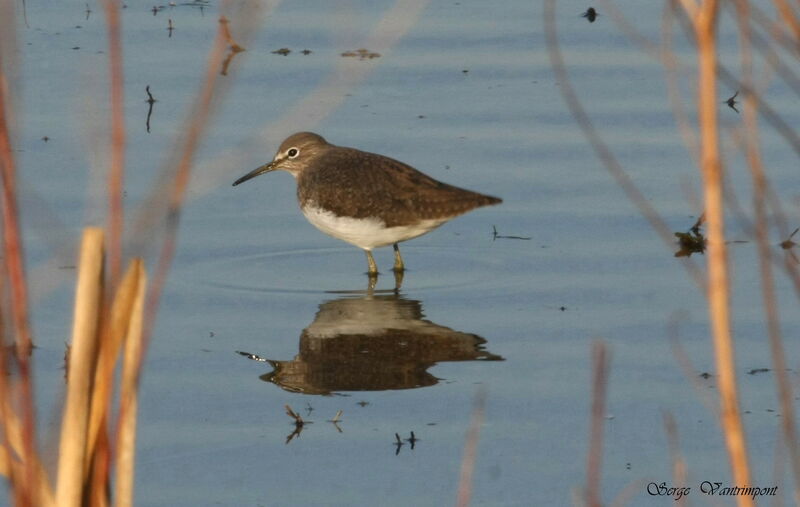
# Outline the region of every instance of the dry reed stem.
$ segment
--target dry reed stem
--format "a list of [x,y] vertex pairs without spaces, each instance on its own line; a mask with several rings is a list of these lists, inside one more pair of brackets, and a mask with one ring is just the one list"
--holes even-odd
[[[188,200],[197,199],[217,190],[222,182],[228,186],[231,181],[230,169],[248,163],[248,153],[263,150],[266,144],[277,145],[285,136],[287,132],[312,129],[344,103],[361,82],[380,65],[383,58],[362,62],[352,58],[339,58],[334,67],[318,87],[308,93],[295,103],[280,117],[270,121],[240,145],[225,151],[218,156],[201,161],[193,171],[199,174],[193,178]],[[385,10],[381,18],[367,36],[356,46],[368,48],[383,55],[389,53],[402,37],[412,29],[424,12],[430,0],[396,0],[390,8]],[[166,200],[163,189],[154,187],[154,192],[145,199],[144,205],[140,207],[133,225],[132,243],[137,245],[136,253],[150,247],[152,230],[158,226],[164,215],[162,202]],[[261,6],[268,12],[276,5]],[[242,43],[242,36],[237,36],[237,40]]]
[[[757,104],[752,95],[748,94],[744,96],[743,116],[745,127],[744,143],[746,155],[753,183],[754,230],[758,252],[763,304],[773,365],[782,413],[781,424],[784,440],[788,448],[795,480],[795,497],[800,499],[800,449],[798,445],[792,389],[787,373],[787,366],[779,322],[778,307],[775,295],[775,285],[772,267],[772,255],[769,243],[769,225],[767,217],[766,200],[768,186],[759,146],[759,132],[757,118]],[[753,80],[752,58],[750,48],[749,1],[737,0],[736,4],[741,38],[741,49],[743,82],[750,85]]]
[[[721,411],[721,421],[733,477],[735,484],[744,486],[751,484],[744,432],[739,411],[735,369],[734,347],[731,335],[730,320],[728,264],[725,236],[722,182],[722,168],[720,160],[716,86],[717,82],[716,25],[719,6],[717,0],[705,0],[692,18],[698,50],[698,108],[701,137],[701,169],[703,174],[705,211],[708,230],[707,249],[708,280],[707,291],[716,366],[719,380]],[[741,506],[753,506],[753,500],[746,496],[737,496],[737,503]]]
[[778,19],[782,20],[791,29],[794,34],[795,39],[800,39],[800,22],[795,12],[789,4],[784,0],[772,0],[779,14]]
[[629,483],[620,491],[617,494],[609,504],[612,507],[626,507],[632,505],[631,499],[641,494],[642,491],[646,489],[648,481],[640,478]]
[[105,10],[109,44],[110,94],[111,118],[111,154],[108,185],[109,211],[108,224],[108,249],[110,289],[115,287],[121,270],[122,254],[122,239],[124,222],[123,203],[124,159],[126,143],[124,121],[124,91],[120,12],[119,0],[104,0],[103,4]]
[[[0,336],[0,356],[0,461],[2,461],[2,475],[8,478],[11,486],[13,487],[14,483],[12,479],[12,454],[11,445],[8,427],[10,423],[16,420],[16,415],[12,409],[9,402],[10,398],[10,390],[8,384],[9,375],[7,366],[8,360],[4,338]],[[0,326],[2,326],[2,320],[0,320]]]
[[678,130],[689,153],[697,166],[700,166],[700,150],[698,145],[696,131],[691,124],[688,112],[682,97],[678,80],[679,68],[679,61],[672,48],[672,30],[674,15],[674,2],[666,2],[662,19],[662,44],[665,48],[662,54],[661,62],[665,69],[665,77],[667,85],[667,91],[674,117],[678,126]]
[[84,232],[81,248],[75,299],[75,308],[71,350],[69,361],[66,401],[64,406],[59,454],[57,488],[57,500],[59,507],[81,506],[82,488],[84,480],[84,466],[88,420],[90,403],[90,391],[95,368],[98,328],[100,316],[98,310],[102,308],[103,288],[103,231],[97,228],[87,228]]
[[679,320],[677,315],[673,314],[670,318],[668,329],[668,335],[673,354],[684,375],[690,382],[696,394],[704,406],[715,418],[719,418],[719,411],[716,403],[716,399],[708,392],[708,388],[700,382],[697,371],[693,365],[689,356],[681,344],[678,333],[678,328]]
[[[701,137],[700,163],[704,184],[704,198],[709,231],[708,278],[707,292],[715,357],[719,380],[721,413],[720,417],[735,484],[749,485],[749,470],[744,433],[738,407],[738,398],[736,386],[734,353],[730,327],[728,267],[724,231],[724,192],[716,111],[717,103],[716,88],[718,76],[727,82],[741,84],[716,60],[716,28],[719,6],[716,0],[674,0],[680,2],[691,23],[698,56],[698,108]],[[551,48],[551,59],[562,87],[562,91],[576,118],[586,130],[585,113],[576,114],[574,92],[565,83],[562,61],[557,49],[552,1],[545,4],[545,24],[548,44]],[[742,87],[736,86],[750,99],[754,119],[756,109],[786,139],[793,149],[798,150],[797,136],[784,120],[758,97],[751,80],[745,80]],[[794,82],[794,75],[777,58],[775,53],[765,44],[759,44],[759,48],[785,81]],[[775,310],[770,271],[765,282],[765,302],[768,297]],[[739,505],[752,505],[752,499],[738,496]],[[768,258],[765,225],[762,245],[766,245],[763,257]],[[777,326],[777,313],[767,319]],[[765,195],[766,184],[764,179],[759,200]],[[779,388],[782,400],[788,394]],[[759,204],[765,216],[763,200]],[[665,63],[674,65],[675,61],[665,60]],[[760,110],[756,108],[756,104],[763,104]],[[770,333],[778,339],[780,334]],[[792,410],[790,405],[783,410]],[[592,138],[585,132],[591,143]]]
[[[670,457],[673,473],[673,484],[677,487],[684,487],[688,484],[687,469],[686,463],[680,452],[677,425],[674,419],[670,413],[665,412],[662,417],[667,437]],[[686,505],[687,497],[685,494],[677,500],[677,505],[681,506]]]
[[[88,458],[93,455],[101,432],[106,430],[106,423],[110,410],[111,398],[113,387],[115,366],[124,340],[128,332],[133,309],[139,289],[139,267],[136,262],[132,262],[118,288],[112,304],[110,314],[101,333],[102,338],[99,342],[92,394],[86,454]],[[87,473],[92,459],[87,459],[84,464],[84,469]]]
[[665,2],[661,30],[661,48],[652,42],[633,25],[612,0],[601,0],[605,10],[629,40],[634,41],[640,49],[654,58],[660,60],[665,69],[665,78],[667,86],[667,93],[677,126],[687,150],[699,167],[699,150],[696,132],[692,125],[680,91],[678,80],[682,66],[680,60],[672,49],[672,23],[675,0]]
[[472,488],[472,478],[477,457],[477,447],[479,438],[480,428],[482,426],[485,412],[486,392],[481,387],[475,395],[474,405],[469,428],[466,436],[463,456],[461,462],[461,466],[456,505],[459,507],[467,507],[470,503]]
[[[84,235],[76,294],[72,349],[69,361],[68,383],[62,423],[56,498],[59,506],[79,505],[85,500],[94,505],[107,505],[110,483],[108,479],[110,444],[104,422],[110,415],[108,405],[111,401],[114,366],[121,346],[122,336],[126,335],[118,435],[119,455],[116,480],[120,493],[117,499],[119,505],[132,505],[135,433],[136,393],[144,350],[142,338],[146,285],[142,261],[135,261],[119,288],[111,308],[105,307],[103,295],[103,232],[99,229],[87,229]],[[15,502],[19,505],[54,505],[56,501],[35,451],[32,396],[27,358],[32,345],[27,324],[27,298],[18,225],[13,161],[8,132],[8,87],[0,58],[0,161],[3,179],[3,209],[6,269],[10,281],[12,312],[17,348],[16,366],[19,387],[10,388],[5,374],[9,371],[5,349],[0,353],[0,385],[3,444],[0,454],[0,470],[9,475]],[[125,137],[123,120],[122,67],[120,35],[119,1],[105,0],[109,34],[111,81],[112,153],[108,184],[109,202],[108,232],[110,237],[110,280],[112,289],[116,288],[122,256],[123,213],[122,200]],[[193,156],[208,120],[215,81],[209,77],[200,95],[199,106],[191,117],[170,197],[166,245],[159,265],[162,282],[171,261],[180,210],[183,203]],[[221,59],[217,43],[209,59],[209,69],[214,75]],[[14,397],[22,408],[23,422],[19,421],[14,410]],[[87,483],[87,470],[92,478]]]
[[[716,57],[716,25],[719,6],[715,0],[704,0],[700,5],[694,0],[679,0],[691,22],[698,53],[698,108],[701,133],[701,166],[704,182],[704,197],[708,227],[708,260],[709,272],[707,289],[716,363],[720,381],[721,419],[734,477],[738,484],[749,484],[749,471],[744,436],[738,406],[735,375],[735,365],[730,328],[728,269],[724,230],[722,167],[720,159],[719,140],[716,112],[717,98],[716,94],[717,72],[724,76],[724,68],[718,65]],[[750,505],[753,501],[739,497],[739,505]],[[754,97],[752,89],[745,92]],[[773,124],[783,123],[773,119]]]
[[[737,89],[744,95],[750,94],[758,103],[758,109],[759,115],[769,123],[773,128],[789,145],[798,156],[800,156],[800,134],[780,116],[771,105],[758,94],[756,90],[751,88],[740,80],[735,77],[734,74],[721,64],[717,63],[717,77],[727,86],[732,89]],[[693,26],[688,25],[692,22],[685,16],[677,16],[690,42],[696,43],[696,32]],[[679,0],[670,0],[671,4],[675,4]],[[779,70],[779,67],[774,70]]]
[[[19,481],[24,480],[24,473],[20,472],[21,463],[11,456],[11,449],[15,450],[16,456],[22,456],[24,451],[23,438],[23,426],[14,412],[9,398],[5,397],[0,405],[3,415],[2,423],[5,440],[3,447],[8,452],[4,453],[6,457],[6,463],[11,467],[8,471],[11,484],[16,488]],[[55,497],[42,464],[37,455],[30,456],[31,465],[35,470],[36,481],[33,485],[33,505],[42,506],[48,506],[55,505]]]
[[146,290],[147,279],[143,264],[139,258],[132,262],[132,267],[136,272],[136,287],[135,300],[131,312],[131,320],[125,340],[123,366],[121,380],[119,414],[118,419],[116,467],[116,485],[115,506],[120,507],[131,507],[133,503],[133,498],[135,463],[135,451],[138,399],[138,373],[140,369],[143,323],[144,301]]
[[172,181],[167,183],[170,188],[168,198],[169,206],[166,216],[166,232],[158,259],[152,286],[147,297],[143,338],[142,355],[146,352],[164,284],[174,256],[181,208],[184,201],[196,149],[205,131],[212,109],[212,101],[219,76],[219,71],[227,45],[225,34],[228,28],[222,17],[209,55],[205,78],[195,103],[194,110],[186,121],[186,132]]
[[[723,66],[718,64],[717,69],[719,79],[732,88],[740,90],[743,95],[751,97],[756,104],[756,108],[760,117],[767,121],[773,128],[789,145],[800,157],[800,136],[759,94],[750,84],[736,78]],[[770,198],[769,203],[774,212],[774,216],[783,237],[787,237],[789,228],[786,222],[786,218],[779,201],[768,185],[766,191]],[[793,284],[795,294],[800,300],[800,271],[790,255],[783,255],[783,261],[784,269]],[[696,44],[694,37],[694,29],[689,25],[690,21],[684,16],[679,16],[688,39]],[[726,203],[735,204],[732,193],[726,192]],[[755,225],[746,226],[755,237]],[[739,222],[745,222],[743,215],[740,211]],[[766,60],[773,65],[768,53]],[[675,4],[678,0],[671,0],[671,5]]]
[[109,505],[109,496],[111,489],[111,485],[109,481],[109,477],[111,445],[109,441],[109,437],[107,432],[101,432],[96,444],[93,455],[91,457],[92,465],[84,487],[85,495],[87,499],[85,503],[92,507],[105,507]]
[[[11,146],[10,125],[12,117],[11,110],[11,95],[8,80],[8,68],[11,64],[8,60],[12,54],[9,47],[2,47],[0,53],[0,171],[2,175],[2,209],[3,221],[4,279],[8,280],[10,295],[11,318],[15,344],[14,361],[17,367],[19,382],[18,390],[8,389],[2,394],[17,398],[22,411],[23,423],[23,447],[22,454],[24,473],[14,490],[17,503],[21,505],[31,505],[36,493],[29,488],[39,481],[34,463],[35,445],[35,412],[33,402],[33,391],[29,360],[32,344],[28,313],[28,295],[25,280],[24,260],[19,222],[19,210],[16,197],[16,168]],[[11,36],[6,33],[6,42],[13,48],[13,27]],[[6,340],[1,340],[0,346],[4,346]]]
[[780,22],[771,19],[761,10],[756,6],[751,4],[749,7],[752,19],[761,26],[763,30],[770,34],[773,40],[779,44],[782,48],[791,53],[798,55],[798,49],[796,45],[794,37],[790,34]]
[[587,457],[586,486],[586,506],[591,507],[598,507],[602,505],[600,499],[600,484],[601,480],[603,431],[604,424],[609,365],[609,355],[604,341],[595,341],[592,345],[592,393],[590,439],[590,444]]
[[[555,0],[545,0],[543,21],[550,60],[559,85],[559,89],[573,117],[592,147],[596,155],[601,161],[606,169],[631,202],[647,220],[665,244],[670,246],[674,246],[674,235],[665,222],[634,183],[595,128],[589,116],[583,107],[571,83],[559,45],[555,15]],[[682,257],[681,262],[697,285],[704,288],[705,281],[701,272],[695,263],[688,257]]]
[[[800,94],[800,76],[788,65],[784,62],[779,53],[772,44],[763,38],[757,31],[752,30],[750,20],[752,16],[749,4],[742,11],[741,0],[736,0],[734,8],[737,9],[737,20],[742,39],[747,38],[747,44],[740,49],[740,55],[745,58],[744,52],[750,53],[752,48],[756,49],[769,67],[760,70],[760,80],[757,84],[752,75],[748,78],[743,78],[742,82],[751,93],[755,100],[762,96],[757,90],[767,90],[776,75],[781,78],[786,85],[796,94]],[[752,61],[752,56],[746,57]]]

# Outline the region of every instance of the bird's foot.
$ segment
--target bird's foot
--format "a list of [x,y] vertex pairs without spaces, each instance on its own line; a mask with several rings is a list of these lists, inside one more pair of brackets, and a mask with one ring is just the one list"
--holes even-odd
[[368,272],[367,271],[368,279],[368,291],[373,291],[376,286],[378,279],[379,274],[376,270],[376,272],[370,272],[372,271]]
[[401,288],[404,276],[404,270],[400,269],[402,270],[393,270],[394,272],[395,284],[395,292],[399,292]]

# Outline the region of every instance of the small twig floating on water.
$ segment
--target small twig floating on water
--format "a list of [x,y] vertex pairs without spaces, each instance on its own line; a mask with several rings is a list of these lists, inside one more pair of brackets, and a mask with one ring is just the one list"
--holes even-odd
[[153,109],[154,103],[158,101],[153,97],[150,91],[150,86],[146,84],[146,91],[148,98],[146,101],[149,105],[146,122],[146,129],[149,134],[150,132],[150,121]]
[[410,438],[406,439],[406,441],[410,443],[410,448],[413,450],[415,447],[415,443],[420,440],[416,438],[414,433],[412,430],[410,433]]
[[497,239],[510,239],[525,240],[529,240],[533,239],[531,237],[527,237],[511,235],[502,235],[498,234],[496,227],[496,226],[493,225],[493,241]]
[[292,408],[287,404],[285,406],[286,414],[294,419],[294,423],[295,429],[291,434],[287,436],[286,441],[287,445],[291,440],[300,435],[306,424],[311,424],[313,421],[307,421],[303,420],[301,416],[292,410]]

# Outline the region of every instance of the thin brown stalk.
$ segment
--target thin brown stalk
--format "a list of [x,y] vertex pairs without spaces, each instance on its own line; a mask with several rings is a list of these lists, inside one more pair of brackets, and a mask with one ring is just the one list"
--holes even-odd
[[600,483],[601,479],[603,431],[606,406],[606,397],[608,380],[609,360],[607,348],[603,341],[595,341],[592,345],[592,393],[590,439],[589,451],[587,456],[586,489],[586,506],[591,507],[598,507],[602,505],[600,499]]
[[646,489],[648,481],[642,479],[638,479],[631,482],[620,491],[616,495],[609,505],[613,507],[627,507],[635,504],[631,503],[631,499],[641,494],[642,491]]
[[459,507],[467,507],[470,503],[472,491],[472,478],[477,457],[477,447],[479,439],[480,428],[483,423],[485,411],[486,394],[485,390],[479,389],[475,396],[474,405],[469,428],[466,437],[464,451],[462,459],[456,505]]
[[110,93],[111,119],[111,154],[108,184],[109,210],[108,223],[108,252],[110,287],[115,288],[121,269],[123,228],[124,224],[123,197],[124,168],[125,162],[124,156],[126,143],[124,121],[124,94],[123,65],[121,37],[120,4],[119,0],[104,0],[104,4],[109,43]]
[[[777,487],[779,491],[783,491],[784,465],[784,452],[785,448],[784,443],[781,438],[776,438],[774,444],[774,452],[772,476],[773,478],[772,485]],[[784,505],[781,497],[775,495],[772,500],[771,504],[775,507]],[[795,498],[795,504],[798,504],[798,498]]]
[[[782,337],[779,324],[778,305],[776,300],[771,248],[769,244],[769,226],[766,207],[767,182],[759,146],[759,133],[757,119],[757,104],[749,94],[744,96],[744,107],[743,112],[745,129],[744,142],[747,159],[753,183],[754,230],[758,251],[763,305],[766,318],[767,329],[778,393],[782,409],[782,423],[783,437],[788,449],[795,480],[795,496],[800,498],[800,451],[796,428],[792,389],[788,376]],[[749,2],[745,0],[738,0],[736,4],[741,38],[740,52],[742,58],[743,82],[750,84],[753,80],[752,57],[750,47]]]
[[[686,462],[681,455],[678,436],[677,425],[674,419],[670,413],[663,413],[663,421],[667,437],[670,457],[673,473],[673,484],[679,488],[687,487],[688,482]],[[688,496],[684,495],[677,499],[677,505],[681,506],[686,505],[687,497]]]
[[[544,0],[544,21],[545,37],[551,64],[560,85],[559,89],[573,117],[603,165],[629,200],[647,220],[665,244],[674,246],[674,234],[629,176],[595,128],[572,86],[560,48],[555,17],[555,0]],[[688,257],[682,257],[682,263],[698,286],[703,287],[705,283],[701,272],[695,263]]]
[[[4,397],[0,407],[3,414],[2,422],[4,435],[6,439],[4,447],[7,451],[5,461],[11,465],[10,474],[10,482],[16,487],[20,486],[18,482],[25,479],[24,468],[21,474],[20,469],[24,466],[12,457],[15,451],[17,456],[22,456],[24,451],[23,436],[23,426],[14,411],[10,399]],[[33,505],[51,506],[55,504],[54,495],[43,466],[37,455],[30,457],[31,465],[35,470],[36,481],[33,485]]]
[[212,101],[219,76],[219,71],[227,45],[225,34],[227,27],[221,18],[213,45],[209,55],[205,77],[193,112],[186,122],[186,132],[172,181],[170,183],[169,206],[166,217],[166,227],[165,238],[158,259],[152,286],[149,290],[147,301],[145,326],[143,336],[142,355],[146,351],[164,283],[172,262],[176,246],[178,226],[180,221],[180,213],[189,179],[196,149],[205,131],[212,109]]
[[[767,101],[760,97],[756,90],[749,87],[739,79],[723,65],[717,63],[717,77],[727,86],[732,89],[739,89],[743,95],[751,94],[758,103],[758,109],[759,115],[767,121],[775,130],[786,141],[796,154],[800,155],[800,134],[790,125],[775,110]],[[696,36],[696,30],[688,17],[684,16],[678,16],[678,19],[682,21],[682,25],[690,41],[697,45]],[[672,4],[679,0],[671,0]]]
[[640,49],[652,57],[661,61],[664,66],[668,97],[672,106],[673,115],[685,145],[695,161],[699,160],[696,134],[689,119],[678,84],[678,78],[682,67],[678,58],[672,49],[672,23],[674,7],[672,2],[665,2],[661,33],[661,47],[652,41],[638,29],[612,0],[601,0],[605,11],[625,35],[628,39],[633,41]]
[[[717,64],[718,79],[731,89],[740,91],[742,95],[750,95],[757,103],[759,116],[765,119],[783,139],[787,142],[794,152],[800,156],[800,134],[759,94],[757,89],[739,79],[723,65]],[[774,52],[767,43],[754,46],[763,52],[766,61],[770,64],[770,68],[778,73],[782,78],[787,79],[787,84],[796,92],[800,87],[800,80],[794,74],[789,71],[787,66],[779,63],[774,56]],[[695,32],[687,16],[678,16],[686,33],[688,40],[696,45]],[[678,0],[668,0],[669,7],[665,12],[665,24],[671,23],[673,16],[670,16],[677,7]],[[665,64],[670,71],[672,67],[677,67],[677,61],[671,52],[664,51]],[[683,115],[679,110],[676,115],[679,121],[680,128]],[[693,155],[696,151],[693,147],[694,141],[686,143],[691,147],[690,151]],[[685,136],[683,128],[680,132]]]
[[133,492],[135,465],[135,451],[138,397],[137,373],[140,369],[143,323],[144,300],[146,292],[147,278],[141,259],[136,259],[131,266],[136,272],[136,290],[134,303],[131,312],[131,318],[125,342],[120,394],[120,401],[117,436],[116,484],[115,506],[120,507],[131,507],[133,503]]
[[[268,122],[238,146],[228,149],[218,156],[200,161],[193,172],[191,192],[187,196],[188,200],[197,199],[219,189],[220,184],[230,185],[230,172],[225,168],[236,167],[249,163],[246,153],[261,150],[267,144],[281,142],[285,133],[311,128],[321,122],[341,105],[355,88],[380,64],[383,58],[374,60],[368,66],[349,58],[339,58],[329,74],[319,85],[286,110],[282,116]],[[365,47],[384,55],[390,52],[403,36],[412,30],[424,13],[429,0],[395,0],[394,4],[384,12],[381,18],[357,47]],[[167,199],[164,192],[158,187],[145,201],[131,228],[133,232],[131,240],[137,254],[151,247],[152,230],[161,226],[163,219],[163,204]],[[266,13],[275,8],[275,2],[260,6]],[[247,37],[236,33],[236,41],[242,46]],[[248,21],[259,19],[261,12],[248,15]],[[237,23],[233,22],[229,26],[237,29]]]
[[87,228],[84,232],[81,248],[76,291],[71,353],[69,359],[67,391],[63,414],[58,467],[57,500],[60,507],[80,506],[82,498],[82,486],[85,479],[84,466],[91,385],[94,374],[99,318],[103,295],[103,231],[97,228]]
[[[5,464],[2,475],[10,479],[12,471],[11,466],[13,460],[8,427],[9,421],[16,417],[8,402],[0,402],[0,459]],[[3,329],[4,329],[2,305],[0,307],[0,400],[11,400],[10,389],[8,382],[9,377],[8,373],[8,365],[9,359]],[[0,297],[4,293],[0,290]]]
[[608,14],[609,17],[626,37],[633,42],[642,50],[654,58],[661,58],[663,50],[656,42],[651,40],[635,26],[616,4],[613,0],[600,0],[603,12]]
[[86,484],[85,489],[85,494],[88,499],[86,502],[92,507],[107,507],[109,504],[110,484],[109,477],[110,473],[111,451],[111,445],[107,431],[103,431],[96,442],[93,454],[88,457],[92,460],[92,464]]
[[[705,211],[708,230],[707,251],[708,277],[707,292],[717,373],[719,380],[721,411],[721,421],[733,477],[736,484],[743,485],[751,484],[744,432],[739,409],[735,369],[734,345],[731,337],[727,248],[726,250],[722,182],[722,168],[719,156],[719,137],[717,111],[718,98],[716,92],[717,79],[716,26],[719,7],[717,0],[704,0],[693,19],[698,51],[698,107],[701,138],[701,170],[703,175]],[[739,506],[753,506],[752,498],[740,495],[737,500]]]
[[788,26],[794,34],[795,39],[800,39],[800,22],[793,8],[784,0],[772,0],[779,14],[778,18]]
[[708,392],[707,386],[703,385],[699,380],[697,372],[680,341],[678,332],[679,324],[679,316],[676,314],[672,314],[668,327],[668,335],[673,354],[678,364],[681,368],[685,376],[690,382],[696,394],[707,410],[717,418],[719,417],[719,412],[715,401]]
[[29,489],[37,481],[33,458],[35,451],[35,413],[33,403],[33,391],[29,358],[32,346],[32,339],[29,326],[27,286],[25,282],[25,274],[16,190],[16,168],[12,150],[9,126],[11,121],[11,101],[6,69],[8,53],[0,51],[0,170],[2,174],[2,202],[4,253],[4,270],[10,291],[11,320],[14,333],[16,348],[14,356],[18,371],[19,384],[18,399],[23,415],[23,453],[24,477],[15,490],[19,504],[27,505],[31,503],[35,493]]
[[[776,46],[780,44],[781,37],[779,33],[771,33],[769,39],[765,39],[758,31],[753,29],[753,24],[754,13],[758,11],[747,1],[745,18],[741,13],[740,0],[726,4],[735,12],[736,20],[743,38],[747,37],[747,49],[740,45],[740,55],[742,60],[747,59],[752,60],[752,56],[743,52],[751,53],[754,48],[767,64],[759,73],[760,82],[757,84],[753,76],[748,79],[743,76],[741,83],[744,89],[754,96],[754,100],[759,100],[762,95],[757,91],[768,89],[770,83],[773,79],[773,75],[779,76],[783,81],[796,95],[800,95],[800,77],[783,60]],[[789,48],[791,52],[796,48]],[[792,56],[797,57],[796,53]]]
[[[765,177],[763,184],[764,199],[771,211],[770,220],[775,226],[781,238],[788,238],[790,234],[787,216],[774,189]],[[796,297],[800,300],[800,270],[797,261],[794,257],[792,249],[788,248],[780,252],[769,250],[770,258],[775,265],[781,266],[791,282]],[[746,216],[745,212],[738,202],[734,193],[726,189],[725,194],[726,205],[734,212],[740,227],[747,234],[756,238],[756,224]],[[746,160],[750,160],[744,138],[748,133],[743,134],[736,139],[737,145],[741,148]],[[761,171],[766,174],[762,167]]]
[[717,70],[719,79],[731,88],[737,89],[741,90],[742,94],[751,94],[758,102],[758,107],[759,115],[767,121],[775,130],[789,145],[796,154],[800,156],[800,133],[794,128],[765,100],[759,97],[756,90],[749,89],[728,70],[724,66],[720,65]]
[[667,91],[679,132],[688,151],[697,165],[699,165],[699,149],[695,130],[692,126],[683,100],[678,81],[679,71],[679,61],[672,48],[672,30],[674,15],[674,6],[672,2],[666,2],[662,19],[662,43],[664,47],[661,60],[665,68],[665,75],[667,86]]
[[[139,276],[140,266],[133,262],[127,271],[118,288],[111,308],[110,315],[105,324],[97,352],[97,364],[94,377],[89,423],[86,456],[92,456],[101,431],[105,431],[105,424],[109,416],[114,377],[114,369],[130,325],[133,309],[139,289]],[[87,459],[83,466],[87,472],[91,461]]]
[[769,33],[770,37],[780,46],[787,51],[797,54],[798,50],[794,41],[792,34],[779,22],[771,19],[760,9],[754,5],[750,5],[750,12],[752,20],[764,30]]

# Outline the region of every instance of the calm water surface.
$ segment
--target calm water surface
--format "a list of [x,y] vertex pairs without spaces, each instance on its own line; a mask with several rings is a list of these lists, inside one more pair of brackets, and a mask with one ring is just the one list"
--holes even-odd
[[[730,480],[725,451],[715,418],[703,405],[703,396],[717,394],[713,376],[694,389],[671,352],[668,326],[679,321],[680,337],[697,373],[713,371],[704,299],[684,270],[597,161],[564,106],[546,54],[540,2],[431,1],[398,44],[377,58],[354,63],[370,70],[320,123],[292,124],[321,133],[333,143],[391,155],[445,181],[502,197],[504,205],[474,211],[403,247],[408,273],[398,294],[390,273],[380,278],[376,293],[367,295],[364,253],[317,232],[297,210],[294,183],[287,173],[272,174],[232,189],[230,182],[271,158],[285,131],[278,127],[260,133],[324,81],[341,61],[340,52],[360,48],[391,2],[284,2],[269,13],[234,64],[235,79],[202,148],[179,234],[179,248],[166,290],[146,366],[140,411],[137,480],[137,505],[447,505],[455,502],[464,439],[477,392],[487,395],[473,484],[473,505],[567,505],[584,482],[589,423],[591,342],[602,337],[612,351],[602,495],[608,502],[630,485],[633,505],[672,505],[673,499],[647,496],[646,482],[672,480],[662,416],[667,411],[675,416],[696,502],[699,482]],[[38,281],[35,312],[37,392],[43,429],[55,434],[74,278],[70,252],[47,264],[58,248],[73,249],[81,227],[102,215],[103,165],[99,147],[106,121],[106,42],[101,5],[74,1],[55,5],[27,2],[28,28],[19,15],[21,124],[17,135],[29,266]],[[641,53],[603,15],[592,25],[579,15],[587,5],[561,2],[557,14],[559,32],[574,83],[599,127],[649,201],[675,231],[687,231],[698,215],[699,176],[675,129],[660,65]],[[180,5],[152,14],[150,5],[131,2],[123,12],[128,142],[127,209],[132,215],[154,181],[200,81],[218,17],[218,5]],[[731,244],[738,367],[755,483],[771,486],[780,418],[772,371],[748,376],[751,369],[771,367],[761,315],[754,244]],[[778,142],[765,135],[774,183],[785,200],[797,199],[796,158]],[[799,318],[789,284],[779,281],[789,366],[796,369]],[[622,1],[641,31],[658,39],[661,6]],[[789,119],[798,117],[798,105],[778,86],[771,97]],[[287,444],[293,429],[285,404],[313,422]],[[746,192],[747,178],[730,145],[733,187]],[[723,52],[736,51],[731,27],[722,24]],[[145,84],[157,98],[148,134]],[[395,432],[407,439],[412,430],[419,441],[396,450]],[[379,267],[389,272],[391,249],[376,252]],[[719,111],[727,129],[741,118],[726,108]],[[731,222],[732,239],[751,239]],[[251,361],[236,351],[252,353],[273,363]],[[285,46],[293,51],[285,57],[271,52]],[[327,421],[342,410],[338,428]],[[492,238],[497,233],[531,239]]]

